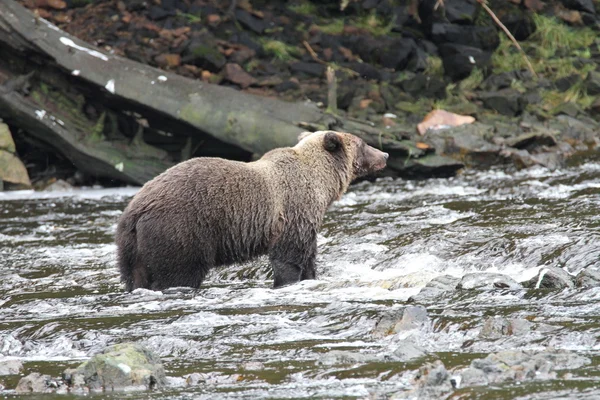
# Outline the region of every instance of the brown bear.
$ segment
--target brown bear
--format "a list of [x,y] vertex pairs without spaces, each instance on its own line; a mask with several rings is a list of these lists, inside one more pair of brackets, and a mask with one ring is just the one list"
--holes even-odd
[[172,167],[144,185],[127,206],[119,220],[116,233],[116,240],[121,278],[128,291],[138,288],[161,289],[177,286],[199,287],[210,268],[245,261],[268,253],[274,274],[274,288],[308,279],[314,279],[317,248],[317,235],[327,208],[343,194],[354,179],[384,168],[389,155],[370,146],[352,134],[329,131],[303,133],[297,146],[272,150],[257,161],[246,163],[214,158],[194,158]]

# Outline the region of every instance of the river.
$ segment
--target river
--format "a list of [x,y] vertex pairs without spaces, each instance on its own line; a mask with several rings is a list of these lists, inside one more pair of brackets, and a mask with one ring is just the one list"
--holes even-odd
[[[423,364],[440,358],[448,369],[468,366],[471,361],[502,350],[540,351],[553,347],[588,357],[591,363],[574,369],[561,379],[503,383],[488,387],[459,388],[452,398],[600,398],[600,288],[552,291],[536,289],[502,290],[458,290],[421,304],[427,308],[427,321],[418,327],[386,336],[372,334],[379,317],[408,306],[407,300],[433,278],[445,275],[461,277],[468,273],[496,272],[508,275],[519,282],[534,278],[542,267],[559,266],[574,275],[587,268],[600,268],[600,164],[590,160],[555,172],[537,168],[511,173],[500,171],[469,171],[455,178],[414,181],[384,179],[356,184],[328,211],[319,240],[318,278],[273,291],[267,259],[212,271],[201,290],[137,291],[125,294],[117,273],[113,240],[117,218],[137,188],[93,188],[63,192],[0,192],[0,358],[19,359],[25,364],[25,373],[36,371],[58,376],[64,368],[75,366],[107,345],[131,340],[146,345],[163,359],[170,386],[156,393],[127,393],[126,398],[252,399],[257,398],[410,398],[416,371]],[[525,319],[534,325],[523,335],[508,335],[492,340],[479,337],[484,321],[491,316]],[[408,340],[428,355],[404,362],[386,356]],[[12,397],[19,375],[0,378],[6,388],[0,395]],[[339,354],[356,354],[356,359],[346,363]],[[201,384],[185,378],[192,373]]]

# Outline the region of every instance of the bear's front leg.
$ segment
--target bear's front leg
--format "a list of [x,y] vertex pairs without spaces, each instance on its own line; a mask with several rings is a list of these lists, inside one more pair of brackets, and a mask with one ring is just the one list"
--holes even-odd
[[277,288],[299,282],[299,281],[309,279],[315,279],[315,272],[317,247],[316,238],[307,243],[289,242],[285,241],[279,243],[272,248],[270,252],[270,261],[273,269],[274,281],[274,288]]

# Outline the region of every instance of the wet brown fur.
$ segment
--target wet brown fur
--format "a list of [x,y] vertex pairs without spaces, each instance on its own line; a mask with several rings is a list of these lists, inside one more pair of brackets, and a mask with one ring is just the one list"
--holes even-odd
[[352,180],[384,167],[387,155],[369,146],[353,135],[329,131],[305,134],[295,147],[276,149],[267,153],[259,161],[244,163],[215,158],[195,158],[174,166],[145,185],[127,206],[118,223],[116,239],[121,277],[128,291],[138,288],[162,289],[177,286],[199,287],[210,268],[245,261],[268,253],[274,272],[274,286],[278,287],[302,280],[315,278],[316,238],[327,208],[346,191]]

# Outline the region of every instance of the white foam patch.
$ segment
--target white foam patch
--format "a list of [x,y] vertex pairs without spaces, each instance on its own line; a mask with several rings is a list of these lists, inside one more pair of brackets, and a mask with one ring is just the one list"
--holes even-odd
[[33,190],[24,190],[16,191],[0,192],[0,201],[47,199],[69,197],[84,199],[100,199],[104,197],[116,197],[123,198],[132,196],[139,191],[140,187],[127,187],[123,188],[103,188],[99,189],[81,188],[76,188],[72,190],[64,191],[41,192],[37,192]]

